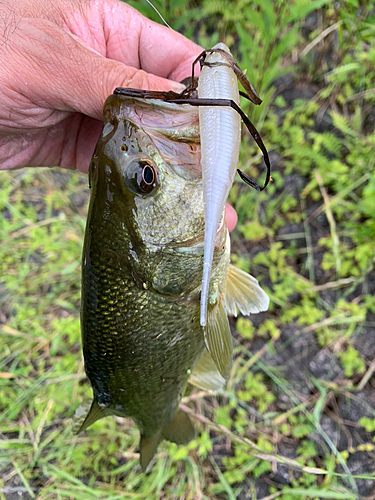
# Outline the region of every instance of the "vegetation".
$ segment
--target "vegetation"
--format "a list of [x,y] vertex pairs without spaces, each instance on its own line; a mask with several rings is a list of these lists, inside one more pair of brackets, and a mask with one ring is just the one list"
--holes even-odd
[[[86,175],[60,170],[28,169],[0,174],[0,408],[0,498],[96,500],[139,499],[321,499],[375,498],[375,283],[374,260],[375,222],[375,68],[375,10],[372,1],[330,2],[326,0],[200,0],[153,0],[168,24],[208,48],[220,40],[226,42],[264,101],[260,108],[243,103],[266,143],[273,166],[273,182],[266,191],[259,194],[237,180],[229,198],[239,214],[239,223],[232,237],[235,264],[254,274],[272,298],[268,313],[232,321],[235,343],[233,368],[226,392],[216,397],[192,389],[182,403],[200,430],[199,438],[185,447],[164,443],[159,449],[154,466],[146,476],[140,473],[137,450],[139,434],[131,421],[117,418],[100,420],[78,438],[71,433],[71,418],[77,405],[92,394],[83,370],[79,328],[80,259],[88,196]],[[241,153],[241,169],[255,178],[264,175],[260,151],[245,133]],[[134,6],[156,21],[160,19],[145,1],[132,1]]]

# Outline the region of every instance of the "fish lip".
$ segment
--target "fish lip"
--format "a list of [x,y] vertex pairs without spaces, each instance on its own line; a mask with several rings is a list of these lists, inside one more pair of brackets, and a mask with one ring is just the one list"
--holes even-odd
[[222,213],[219,223],[218,228],[216,234],[217,235],[219,234],[222,229],[224,225],[225,218],[223,214]]
[[[201,247],[204,249],[205,232],[203,230],[200,234],[182,242],[167,244],[162,246],[167,250],[171,249],[175,250],[189,248],[193,248],[195,249]],[[225,219],[224,215],[222,215],[217,229],[216,236],[215,245],[220,246],[222,245],[223,232],[226,228]]]

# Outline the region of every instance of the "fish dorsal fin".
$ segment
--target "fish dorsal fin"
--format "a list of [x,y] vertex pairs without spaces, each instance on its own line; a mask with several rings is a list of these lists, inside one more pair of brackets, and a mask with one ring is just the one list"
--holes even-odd
[[206,346],[221,376],[226,380],[228,376],[231,363],[232,351],[232,341],[230,329],[226,311],[224,305],[224,300],[220,293],[216,303],[213,307],[209,307],[207,318],[207,324],[204,328],[204,338]]
[[231,315],[237,316],[237,307],[242,315],[248,315],[251,313],[258,313],[267,310],[269,305],[269,298],[268,296],[259,285],[257,280],[247,273],[239,269],[232,265],[230,265],[228,271],[225,301],[226,312]]
[[219,391],[223,389],[226,381],[221,375],[218,370],[209,352],[205,348],[194,368],[189,378],[189,382],[199,388],[204,390],[215,391]]
[[140,464],[143,472],[145,472],[156,451],[159,444],[163,438],[162,438],[161,434],[161,430],[150,437],[146,437],[141,433],[140,446]]
[[195,430],[187,414],[180,409],[178,409],[175,415],[172,420],[168,425],[163,428],[162,433],[162,437],[177,444],[185,444],[192,440],[196,434]]
[[77,434],[86,429],[95,422],[100,419],[106,416],[105,411],[99,407],[96,401],[85,400],[76,410],[73,419],[72,426],[72,430],[73,434]]

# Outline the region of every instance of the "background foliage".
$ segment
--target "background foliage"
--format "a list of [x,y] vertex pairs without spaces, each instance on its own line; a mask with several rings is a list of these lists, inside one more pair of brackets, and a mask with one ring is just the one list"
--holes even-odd
[[[98,422],[78,438],[71,434],[71,418],[79,402],[91,392],[83,370],[79,329],[80,259],[88,196],[86,176],[61,170],[26,169],[0,175],[0,324],[1,330],[0,383],[0,499],[82,499],[256,499],[375,498],[375,284],[374,261],[375,221],[375,73],[375,15],[373,2],[312,0],[201,0],[154,0],[154,4],[171,26],[208,49],[220,40],[226,42],[264,101],[257,109],[244,101],[243,107],[259,129],[268,148],[273,166],[273,182],[265,193],[256,193],[238,180],[229,196],[239,215],[239,224],[232,235],[234,263],[256,276],[272,298],[268,313],[232,321],[235,342],[234,365],[226,392],[215,398],[192,389],[183,402],[201,433],[187,448],[165,443],[159,449],[154,466],[147,475],[140,474],[137,450],[139,434],[130,420],[110,418]],[[240,168],[255,178],[264,175],[261,155],[252,141],[244,134]],[[145,1],[128,2],[152,19],[160,21],[156,13]]]

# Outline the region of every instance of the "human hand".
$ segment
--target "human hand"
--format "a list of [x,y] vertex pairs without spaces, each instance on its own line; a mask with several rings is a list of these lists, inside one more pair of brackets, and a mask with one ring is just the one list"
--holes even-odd
[[[87,171],[93,151],[102,127],[102,109],[106,97],[112,93],[115,87],[129,87],[156,90],[181,90],[180,84],[175,83],[190,75],[192,60],[201,52],[201,48],[181,35],[147,19],[130,6],[118,0],[89,1],[83,0],[62,0],[56,3],[49,0],[10,0],[0,3],[0,133],[0,169],[9,169],[27,166],[56,166]],[[226,215],[229,231],[235,227],[238,218],[233,208],[227,205]]]
[[5,0],[0,6],[0,169],[15,168],[26,166],[58,166],[86,171],[102,127],[102,110],[105,99],[117,87],[129,87],[156,90],[181,90],[181,86],[176,83],[191,74],[191,62],[202,49],[178,33],[149,20],[128,5],[118,0],[61,0],[55,3],[48,0]]
[[235,227],[237,223],[238,219],[237,213],[233,207],[227,203],[226,202],[225,211],[225,215],[229,232],[231,232]]

